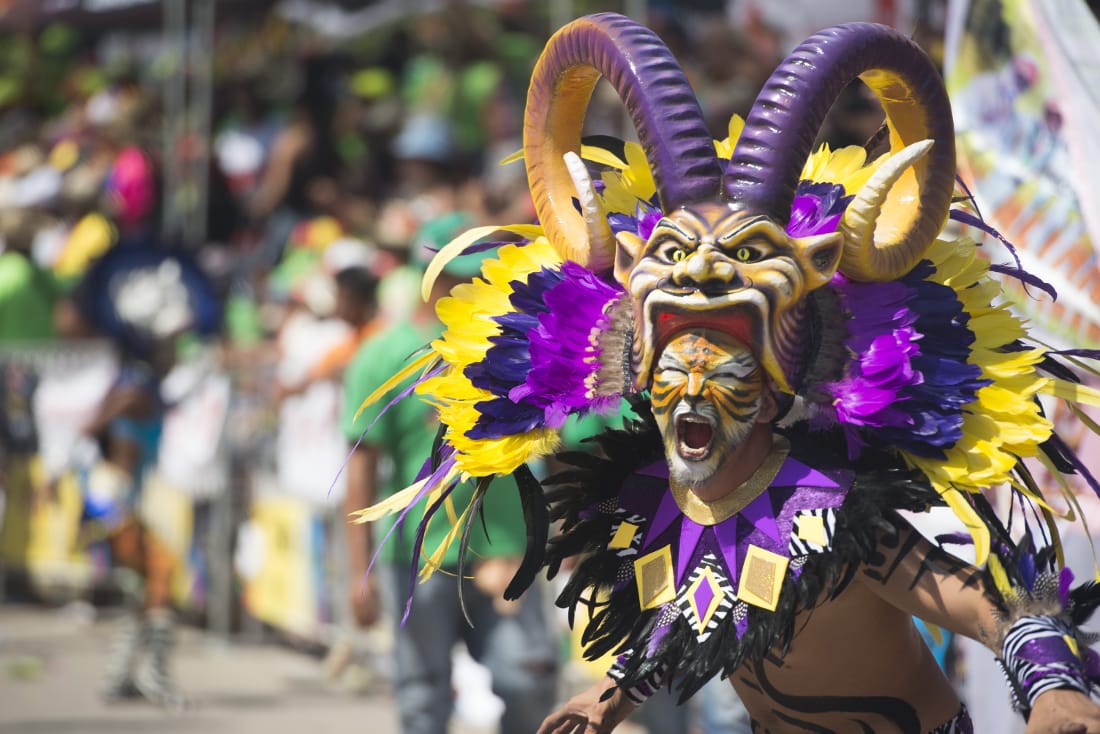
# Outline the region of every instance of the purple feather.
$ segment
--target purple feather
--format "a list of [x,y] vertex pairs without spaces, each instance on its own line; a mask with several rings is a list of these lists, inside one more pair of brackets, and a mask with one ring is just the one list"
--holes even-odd
[[1059,574],[1059,596],[1060,602],[1063,608],[1068,607],[1069,596],[1069,592],[1074,579],[1073,571],[1067,566],[1062,568]]

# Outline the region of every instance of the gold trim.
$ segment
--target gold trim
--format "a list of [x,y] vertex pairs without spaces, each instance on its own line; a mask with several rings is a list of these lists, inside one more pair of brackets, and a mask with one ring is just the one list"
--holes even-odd
[[670,482],[671,491],[678,507],[684,515],[700,525],[709,526],[717,524],[740,512],[767,489],[780,471],[790,451],[790,444],[783,436],[775,435],[770,452],[755,473],[741,485],[721,498],[710,502],[700,499],[689,487]]

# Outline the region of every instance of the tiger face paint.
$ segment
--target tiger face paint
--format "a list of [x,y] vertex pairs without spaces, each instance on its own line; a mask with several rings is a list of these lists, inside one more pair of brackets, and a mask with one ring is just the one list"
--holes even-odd
[[748,437],[759,414],[763,399],[764,377],[759,364],[747,346],[727,334],[707,329],[675,335],[660,353],[655,370],[651,395],[653,413],[662,435],[672,480],[692,487],[704,483],[717,472],[726,456]]

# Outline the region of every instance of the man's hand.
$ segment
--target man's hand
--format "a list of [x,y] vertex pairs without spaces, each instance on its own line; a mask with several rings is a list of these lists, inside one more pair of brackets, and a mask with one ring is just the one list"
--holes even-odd
[[[545,719],[536,734],[608,734],[631,713],[635,706],[623,693],[611,678],[605,678],[573,697]],[[608,689],[614,689],[612,695],[605,701],[600,700]]]
[[350,600],[353,617],[357,625],[362,628],[367,628],[377,623],[380,617],[380,601],[378,595],[374,576],[353,573],[350,582]]
[[1100,734],[1100,706],[1083,693],[1069,689],[1054,689],[1041,694],[1036,700],[1029,719],[1025,734]]

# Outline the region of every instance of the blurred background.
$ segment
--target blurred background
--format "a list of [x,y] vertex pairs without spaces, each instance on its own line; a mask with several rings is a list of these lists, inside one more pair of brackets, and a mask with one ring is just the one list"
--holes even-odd
[[[343,469],[350,447],[339,421],[345,397],[341,373],[368,335],[411,314],[417,308],[419,273],[431,252],[471,225],[530,222],[534,216],[522,163],[500,164],[521,147],[522,112],[531,68],[550,33],[579,14],[611,9],[644,21],[665,40],[690,77],[715,138],[724,139],[731,114],[744,115],[775,65],[806,35],[833,23],[860,19],[888,23],[913,36],[945,70],[956,110],[963,173],[989,221],[1014,242],[1026,267],[1058,286],[1062,300],[1020,293],[1020,308],[1056,342],[1100,349],[1100,284],[1090,220],[1100,213],[1091,162],[1099,33],[1088,3],[1011,0],[674,0],[458,2],[451,0],[0,0],[0,731],[333,731],[368,725],[380,734],[399,731],[390,693],[392,619],[360,631],[348,611]],[[135,509],[171,567],[165,594],[182,625],[174,667],[191,703],[182,712],[105,704],[96,696],[113,629],[140,585],[113,544],[103,462],[111,457],[110,420],[151,416],[136,443],[147,451],[131,461],[142,499]],[[481,670],[458,650],[453,732],[493,732],[500,711]],[[857,82],[836,103],[820,139],[834,146],[862,145],[882,124],[878,104]],[[601,86],[588,109],[587,133],[633,136],[616,93]],[[601,671],[579,663],[563,618],[552,616],[562,664],[562,697]],[[700,702],[662,724],[638,719],[637,731],[742,731],[708,720]],[[946,642],[940,651],[959,685],[1002,686]]]

